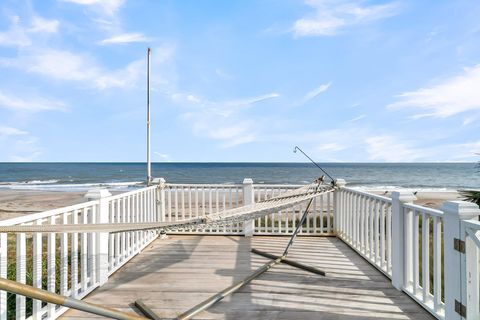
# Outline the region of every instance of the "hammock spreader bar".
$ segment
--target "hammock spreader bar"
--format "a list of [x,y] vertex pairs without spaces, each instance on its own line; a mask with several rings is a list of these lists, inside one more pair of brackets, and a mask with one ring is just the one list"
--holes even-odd
[[30,298],[40,300],[44,302],[51,303],[74,309],[110,318],[122,320],[144,320],[148,318],[138,316],[138,315],[128,313],[108,308],[95,304],[57,294],[14,281],[3,278],[0,277],[0,290],[4,290],[12,293],[21,295]]

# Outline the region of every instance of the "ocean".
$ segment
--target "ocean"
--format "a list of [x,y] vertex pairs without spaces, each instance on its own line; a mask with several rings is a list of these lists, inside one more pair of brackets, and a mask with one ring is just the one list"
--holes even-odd
[[[50,190],[55,191],[83,191],[97,187],[106,187],[113,190],[128,190],[144,186],[147,166],[143,163],[0,163],[0,189]],[[475,163],[326,163],[321,165],[333,178],[344,178],[350,186],[380,189],[385,188],[404,188],[446,190],[455,190],[467,188],[480,188],[480,167]],[[241,183],[245,177],[252,178],[255,183],[274,183],[301,184],[311,182],[323,173],[311,163],[152,163],[152,172],[154,177],[162,177],[173,183],[217,183],[224,184]]]

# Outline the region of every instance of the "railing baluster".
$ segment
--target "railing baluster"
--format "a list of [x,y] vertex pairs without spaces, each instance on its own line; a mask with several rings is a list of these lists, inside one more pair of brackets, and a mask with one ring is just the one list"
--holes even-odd
[[[78,295],[78,239],[78,233],[72,233],[71,238],[72,236],[71,249],[71,288],[72,292],[71,293],[72,297],[77,297]],[[78,224],[78,214],[77,210],[71,211],[72,224]]]
[[[25,285],[26,281],[26,237],[25,233],[17,233],[16,238],[16,281]],[[21,320],[25,319],[26,315],[26,301],[25,296],[20,295],[16,295],[16,319]]]
[[[34,233],[32,236],[33,243],[32,244],[32,257],[33,261],[32,272],[32,283],[33,287],[42,289],[42,233]],[[32,318],[35,320],[42,320],[42,301],[33,298],[32,305]],[[42,224],[40,219],[35,222],[35,224],[40,225]]]
[[[0,233],[0,277],[7,278],[7,273],[8,273],[7,269],[8,263],[7,259],[8,253],[7,249],[8,247],[8,238],[6,233]],[[0,320],[7,320],[8,305],[7,298],[7,292],[3,290],[0,290]]]
[[[49,233],[47,237],[47,290],[51,292],[55,292],[56,272],[56,241],[54,233]],[[53,318],[55,314],[55,310],[56,306],[53,304],[48,304],[47,308],[48,310],[48,317]],[[56,222],[55,216],[49,217],[49,224],[53,225],[57,223]]]
[[412,214],[413,214],[413,291],[414,295],[418,295],[419,279],[419,215],[418,213],[415,209]]
[[429,220],[426,214],[424,212],[422,215],[422,267],[423,297],[423,301],[426,302],[429,296],[430,286],[430,277],[429,262],[430,252],[429,243],[430,239],[429,234],[430,234],[429,227]]
[[441,307],[442,299],[441,291],[442,285],[442,272],[441,274],[442,266],[442,262],[441,233],[441,219],[435,216],[433,219],[433,277],[434,281],[433,282],[434,308],[435,312],[439,311]]

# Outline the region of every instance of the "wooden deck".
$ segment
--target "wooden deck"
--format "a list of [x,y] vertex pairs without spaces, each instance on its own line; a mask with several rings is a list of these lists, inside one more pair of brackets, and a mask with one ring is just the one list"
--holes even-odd
[[[431,315],[407,296],[393,288],[389,280],[340,240],[333,237],[298,237],[288,258],[321,268],[327,272],[327,277],[322,277],[285,265],[276,266],[233,295],[198,315],[194,319],[386,319],[434,319]],[[140,254],[134,258],[110,278],[109,282],[89,295],[85,300],[122,310],[135,312],[132,303],[137,299],[142,299],[161,317],[172,318],[242,278],[268,260],[249,252],[252,247],[279,255],[288,241],[288,237],[266,237],[256,236],[252,238],[233,236],[171,236],[165,240],[156,240]],[[70,309],[63,317],[70,319],[90,318],[95,316]]]

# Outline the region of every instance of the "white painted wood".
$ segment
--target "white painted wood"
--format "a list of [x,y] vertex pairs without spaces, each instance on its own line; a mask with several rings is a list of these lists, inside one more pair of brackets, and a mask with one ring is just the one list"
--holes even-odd
[[[68,266],[68,246],[69,248],[68,234],[63,232],[60,236],[61,241],[60,248],[60,265],[61,263],[60,272],[60,294],[66,296],[64,295],[68,295],[69,286],[68,279],[68,274],[69,270]],[[66,211],[62,216],[62,224],[67,224],[69,223],[68,219],[69,215]]]
[[[47,290],[51,292],[55,292],[56,286],[56,241],[54,232],[47,235]],[[53,318],[55,314],[55,310],[56,306],[53,304],[48,304],[47,307],[48,312],[47,315],[49,318]],[[57,217],[53,216],[49,218],[49,224],[56,225],[56,218]]]
[[442,228],[440,217],[434,216],[433,219],[433,277],[434,281],[433,296],[433,307],[435,313],[440,313],[442,306],[441,296],[442,280],[442,276],[441,272],[442,268],[441,257],[442,257],[441,236],[441,226]]
[[[7,258],[7,246],[8,248],[7,233],[0,233],[0,277],[5,278],[7,277],[7,267],[8,263]],[[7,292],[2,290],[0,293],[0,320],[7,320]]]
[[[254,203],[255,202],[253,180],[249,178],[245,178],[243,181],[243,204],[246,205],[250,205]],[[255,221],[251,220],[249,221],[245,221],[243,226],[244,230],[244,236],[249,237],[253,236],[255,227],[253,222]]]
[[405,248],[406,236],[406,227],[405,223],[406,219],[404,212],[403,204],[406,203],[412,202],[417,198],[410,192],[402,192],[394,191],[392,194],[392,214],[391,223],[395,226],[392,230],[391,265],[392,263],[392,285],[399,290],[403,289],[406,280],[405,273],[406,252]]
[[461,319],[460,315],[455,312],[455,300],[460,301],[465,304],[467,303],[466,298],[466,290],[467,292],[465,269],[465,257],[459,252],[455,250],[453,246],[455,238],[460,239],[465,238],[465,234],[461,232],[461,221],[471,219],[480,215],[480,211],[477,205],[469,202],[459,201],[448,201],[443,204],[442,209],[445,215],[444,220],[444,233],[445,249],[444,256],[445,262],[444,266],[445,282],[445,318],[450,320]]
[[[96,239],[95,243],[96,247],[95,251],[97,252],[95,271],[97,277],[96,281],[100,286],[107,282],[108,278],[109,268],[109,263],[108,259],[109,253],[109,237],[108,233],[96,233]],[[98,205],[95,211],[96,215],[95,220],[99,223],[109,223],[109,197],[111,194],[107,190],[99,189],[88,192],[86,196],[91,200],[98,200]]]
[[[35,233],[32,237],[32,259],[33,263],[32,270],[32,286],[36,288],[42,288],[42,233]],[[32,302],[32,316],[33,320],[42,320],[42,301],[34,299]],[[34,223],[40,225],[41,223],[40,219]]]
[[466,225],[463,226],[467,232],[466,241],[466,251],[465,255],[466,259],[466,295],[467,319],[480,319],[480,246],[480,222],[476,221],[473,221],[474,227]]
[[[16,281],[25,284],[26,282],[26,237],[24,233],[18,233],[16,236]],[[26,315],[26,301],[25,296],[16,295],[16,319],[21,320],[25,319]]]

